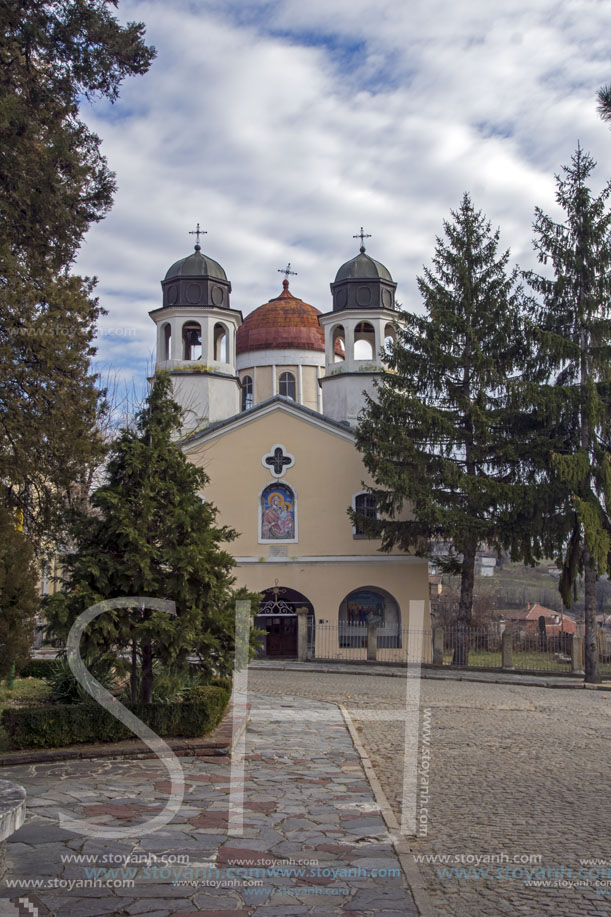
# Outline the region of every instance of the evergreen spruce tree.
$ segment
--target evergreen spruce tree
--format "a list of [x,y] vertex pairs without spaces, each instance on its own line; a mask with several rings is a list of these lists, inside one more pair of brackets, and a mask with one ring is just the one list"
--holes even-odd
[[451,542],[452,552],[446,558],[446,569],[461,575],[455,664],[467,664],[467,649],[464,632],[471,620],[476,552],[481,543],[498,549],[507,545],[530,561],[530,546],[516,518],[516,505],[524,503],[526,488],[519,483],[519,449],[509,427],[511,411],[506,397],[509,378],[518,371],[525,357],[526,347],[517,270],[508,271],[509,252],[498,254],[499,231],[492,233],[489,223],[465,193],[460,206],[444,224],[445,238],[437,241],[433,264],[418,281],[427,314],[405,314],[405,326],[387,358],[389,369],[378,389],[378,400],[368,399],[357,430],[357,445],[377,486],[371,488],[379,513],[378,520],[358,518],[370,534],[381,537],[384,551],[396,546],[427,555],[431,542]]
[[176,618],[159,611],[135,608],[104,613],[91,624],[81,643],[83,655],[93,658],[122,651],[131,653],[132,701],[151,702],[154,659],[174,668],[186,667],[187,656],[197,652],[207,673],[230,674],[233,663],[234,635],[234,607],[236,598],[256,599],[244,590],[233,591],[233,558],[222,546],[237,537],[234,530],[216,524],[217,509],[199,496],[208,479],[204,471],[187,462],[175,440],[181,426],[181,410],[171,396],[171,382],[167,375],[156,375],[144,409],[138,415],[136,429],[124,431],[112,447],[107,482],[91,496],[92,513],[82,520],[73,553],[66,558],[64,590],[51,599],[49,610],[51,632],[64,638],[76,617],[88,607],[104,599],[143,594],[176,602]]
[[[554,276],[527,273],[527,279],[539,297],[534,309],[539,341],[536,356],[539,383],[535,407],[541,419],[538,432],[548,432],[548,451],[531,451],[531,458],[543,459],[538,472],[548,485],[556,484],[555,520],[550,520],[550,530],[565,536],[560,586],[563,599],[570,606],[578,575],[583,574],[585,594],[585,649],[586,681],[600,681],[596,619],[596,583],[598,576],[611,571],[611,214],[607,204],[611,189],[611,182],[595,197],[586,183],[596,163],[579,146],[562,178],[558,175],[556,199],[566,216],[560,224],[536,209],[535,246],[540,262],[551,266]],[[565,520],[558,530],[558,519]]]
[[8,677],[14,665],[18,669],[28,659],[34,639],[35,617],[40,605],[37,589],[37,571],[33,562],[33,554],[31,546],[26,538],[18,528],[15,517],[0,506],[0,678]]
[[124,77],[146,72],[156,52],[144,43],[142,23],[120,24],[113,15],[117,0],[3,0],[0,11],[0,504],[23,511],[27,534],[37,546],[61,531],[67,504],[74,497],[86,466],[99,460],[100,442],[96,434],[96,416],[102,400],[89,366],[100,308],[93,294],[94,281],[69,274],[87,227],[103,218],[112,204],[114,179],[100,150],[100,139],[79,119],[80,100],[102,97],[114,102]]
[[600,116],[603,121],[610,122],[611,120],[611,85],[605,85],[599,89],[597,94],[598,110]]

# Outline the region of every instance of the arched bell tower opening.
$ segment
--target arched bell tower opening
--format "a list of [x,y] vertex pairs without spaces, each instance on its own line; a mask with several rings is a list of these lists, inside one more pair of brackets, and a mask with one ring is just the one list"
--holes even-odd
[[355,328],[354,341],[354,356],[355,360],[360,360],[373,361],[375,356],[375,348],[376,344],[374,327],[370,322],[362,321],[357,324]]
[[202,356],[202,334],[200,322],[190,321],[184,323],[182,330],[183,346],[183,361],[191,361],[200,360]]
[[161,360],[166,362],[170,359],[171,349],[171,324],[168,321],[161,326]]
[[183,433],[188,434],[205,428],[208,424],[234,415],[240,410],[241,389],[235,363],[235,343],[237,331],[242,322],[242,313],[230,307],[231,285],[222,266],[201,251],[200,235],[204,234],[198,225],[193,233],[197,238],[193,253],[173,264],[162,281],[163,305],[149,314],[158,327],[155,371],[168,371],[172,379],[174,396],[184,411]]

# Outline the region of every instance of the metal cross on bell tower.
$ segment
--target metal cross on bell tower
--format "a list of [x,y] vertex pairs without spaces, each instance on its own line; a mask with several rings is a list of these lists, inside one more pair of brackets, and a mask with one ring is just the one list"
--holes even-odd
[[192,231],[189,231],[189,234],[196,235],[196,247],[195,245],[196,250],[200,250],[201,246],[200,245],[200,235],[207,234],[207,231],[201,230],[199,222],[197,222],[196,230]]
[[371,234],[365,234],[362,226],[359,234],[353,235],[353,238],[360,238],[361,242],[361,246],[360,249],[361,253],[365,253],[364,238],[371,238]]

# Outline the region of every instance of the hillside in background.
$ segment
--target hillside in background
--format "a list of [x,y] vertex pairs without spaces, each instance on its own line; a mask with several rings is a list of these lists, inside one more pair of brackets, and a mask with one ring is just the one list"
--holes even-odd
[[[558,576],[548,572],[549,562],[544,562],[533,568],[505,560],[501,561],[494,569],[493,576],[475,576],[474,620],[483,620],[490,618],[496,609],[525,607],[528,603],[540,602],[543,606],[559,612],[563,610],[563,604],[558,589]],[[597,585],[598,614],[611,614],[611,583],[608,578],[600,579]],[[444,575],[442,579],[444,595],[443,604],[453,604],[454,598],[457,605],[460,583],[459,578]],[[570,609],[564,609],[579,619],[583,617],[583,589],[581,585]]]

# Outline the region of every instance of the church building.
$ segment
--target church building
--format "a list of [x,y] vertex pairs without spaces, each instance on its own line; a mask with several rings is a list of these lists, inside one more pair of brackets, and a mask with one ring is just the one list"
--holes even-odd
[[360,252],[340,267],[331,285],[331,307],[323,313],[291,292],[289,278],[295,274],[287,267],[281,293],[244,316],[230,304],[231,284],[222,266],[201,251],[198,224],[196,250],[170,267],[162,283],[162,306],[149,313],[157,328],[155,371],[169,371],[176,399],[184,410],[183,452],[191,462],[204,468],[210,480],[202,497],[219,507],[219,521],[241,533],[229,547],[236,560],[236,583],[263,595],[256,625],[265,632],[263,655],[297,657],[298,616],[307,616],[308,655],[329,658],[367,658],[367,622],[377,622],[376,655],[379,660],[405,660],[410,601],[424,602],[427,621],[429,612],[428,561],[403,552],[381,553],[379,542],[363,535],[346,514],[349,506],[366,513],[376,512],[363,486],[371,480],[355,447],[354,431],[366,392],[375,396],[374,382],[385,371],[381,356],[402,319],[395,305],[396,284],[387,268],[366,253],[362,229]]

